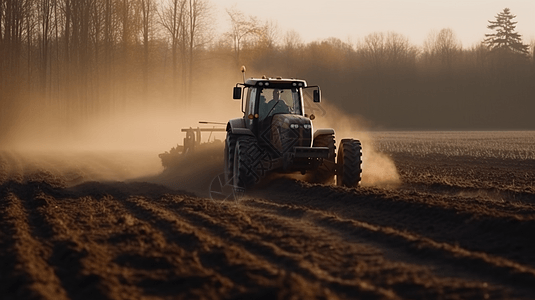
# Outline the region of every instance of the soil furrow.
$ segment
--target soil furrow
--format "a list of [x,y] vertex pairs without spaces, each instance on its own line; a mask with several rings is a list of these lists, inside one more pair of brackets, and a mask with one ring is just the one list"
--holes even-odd
[[[237,241],[229,237],[213,225],[207,226],[196,223],[191,224],[184,218],[192,214],[191,209],[181,206],[170,209],[164,209],[150,205],[145,200],[137,199],[136,202],[159,218],[169,224],[173,224],[178,227],[170,231],[176,234],[176,230],[181,230],[187,233],[195,232],[199,244],[196,248],[199,259],[203,265],[221,273],[236,282],[245,283],[242,288],[246,288],[246,293],[257,296],[266,294],[275,296],[272,289],[283,284],[291,284],[292,280],[300,288],[305,287],[311,293],[310,297],[318,298],[322,295],[329,295],[334,296],[331,291],[321,288],[325,285],[315,281],[310,282],[306,276],[287,265],[288,263],[295,264],[295,262],[288,259],[279,249],[274,255],[271,248],[251,241]],[[386,293],[380,294],[371,291],[372,287],[363,283],[356,284],[352,282],[351,286],[353,295],[361,294],[380,299],[392,298],[391,294]],[[221,207],[207,204],[213,208]],[[207,200],[194,199],[203,202]]]
[[407,191],[418,191],[419,193],[432,194],[435,196],[443,198],[449,198],[453,200],[466,202],[466,207],[478,213],[482,213],[481,208],[487,210],[486,214],[495,215],[502,215],[505,217],[512,217],[524,219],[533,219],[535,212],[535,194],[526,192],[505,191],[497,188],[484,188],[464,187],[439,183],[407,183],[401,186],[401,189]]
[[435,180],[421,181],[414,181],[409,179],[407,183],[406,181],[400,188],[406,190],[416,190],[448,197],[452,196],[456,197],[461,196],[461,197],[482,198],[498,203],[507,203],[513,207],[525,208],[532,211],[535,210],[535,190],[532,191],[529,187],[523,190],[525,191],[514,190],[514,188],[486,187],[478,187],[468,186],[447,182],[436,182]]
[[104,195],[100,200],[90,196],[83,196],[65,206],[65,211],[76,211],[76,222],[84,225],[79,227],[84,233],[85,244],[91,245],[91,249],[95,249],[94,254],[100,258],[100,262],[88,261],[90,268],[114,280],[114,286],[108,290],[108,297],[112,299],[149,298],[169,298],[174,299],[178,295],[186,299],[217,299],[216,294],[209,291],[206,287],[219,285],[221,291],[232,284],[229,280],[217,282],[199,267],[197,263],[187,251],[167,241],[165,236],[151,225],[153,218],[136,218],[136,213],[132,212],[125,204],[125,200],[117,199],[109,195]]
[[409,153],[395,153],[393,156],[402,179],[405,184],[423,187],[427,190],[432,190],[449,194],[457,192],[476,192],[480,194],[487,195],[491,198],[516,202],[520,201],[530,204],[535,204],[535,160],[523,160],[464,157],[448,157],[441,155],[431,155],[427,157],[414,156]]
[[[186,290],[181,294],[187,298],[198,298],[199,292],[195,293],[195,287],[205,284],[205,278],[198,268],[191,267],[183,250],[169,245],[162,234],[152,229],[150,224],[133,216],[123,205],[124,200],[118,200],[110,196],[105,196],[100,199],[86,196],[79,199],[85,209],[83,213],[77,215],[77,221],[86,225],[83,229],[85,238],[89,239],[85,244],[91,244],[95,256],[101,258],[99,262],[92,261],[88,262],[94,271],[106,274],[106,278],[113,278],[115,282],[108,296],[113,299],[126,299],[138,297],[169,297],[179,290]],[[71,212],[76,209],[74,207],[70,207]],[[191,291],[185,288],[192,287]]]
[[[130,197],[123,203],[136,218],[147,222],[162,234],[167,242],[184,250],[182,268],[185,274],[195,274],[206,283],[189,289],[197,294],[212,293],[215,297],[220,298],[216,295],[234,295],[242,293],[254,293],[257,284],[247,272],[260,277],[271,278],[277,274],[277,270],[265,267],[260,261],[256,263],[260,265],[247,265],[247,261],[255,261],[248,254],[229,246],[221,239],[205,234],[202,229],[193,227],[182,220],[179,214],[162,208],[158,202],[152,203],[141,197]],[[186,200],[180,196],[175,196],[175,200],[179,203]]]
[[[276,203],[300,205],[313,208],[320,211],[329,211],[334,212],[346,218],[355,219],[377,225],[405,230],[427,237],[436,241],[452,244],[458,243],[461,247],[474,251],[487,252],[535,268],[535,254],[532,250],[535,246],[535,240],[527,238],[535,231],[535,216],[526,216],[531,220],[524,220],[514,217],[493,216],[470,213],[455,208],[456,199],[435,197],[431,195],[414,192],[409,193],[397,191],[366,189],[347,190],[324,186],[311,186],[305,183],[285,180],[281,180],[273,183],[271,187],[256,191],[253,194]],[[485,201],[481,201],[483,206]]]
[[2,230],[5,234],[2,238],[3,253],[2,258],[1,286],[0,293],[3,299],[69,299],[68,295],[55,271],[48,261],[52,252],[47,242],[41,243],[32,230],[31,212],[28,212],[17,195],[10,193],[0,198],[4,203],[3,207]]
[[[489,294],[496,295],[504,291],[496,292],[494,288],[488,289],[483,282],[476,282],[469,278],[440,278],[436,276],[426,267],[408,263],[403,263],[396,259],[396,263],[384,259],[382,251],[384,247],[378,249],[370,240],[362,239],[358,241],[347,234],[341,234],[327,226],[323,226],[305,211],[298,213],[299,217],[294,218],[283,216],[287,214],[269,208],[265,209],[255,204],[256,200],[243,201],[242,209],[253,221],[251,226],[258,222],[264,230],[257,238],[269,241],[275,241],[276,245],[283,249],[288,248],[295,251],[294,255],[308,261],[331,276],[348,282],[361,281],[367,284],[371,280],[376,288],[386,291],[392,291],[399,297],[409,299],[427,299],[444,297],[444,294],[460,294],[471,295],[478,294],[482,297]],[[276,231],[280,230],[281,224],[289,225],[281,235],[269,230],[274,226]],[[300,244],[300,247],[285,247],[288,241],[292,241],[292,244]],[[433,287],[429,287],[428,281],[433,281]],[[244,228],[242,224],[234,224],[239,228]],[[227,231],[237,232],[236,228],[232,228]],[[205,214],[205,212],[194,212],[198,214]]]
[[[333,275],[313,261],[310,256],[317,245],[311,243],[310,236],[315,236],[314,243],[318,242],[317,232],[309,232],[301,239],[302,232],[298,229],[284,232],[290,239],[294,239],[302,248],[296,252],[279,246],[282,237],[275,234],[271,237],[272,231],[266,226],[284,227],[284,225],[262,223],[260,219],[252,217],[249,213],[235,206],[234,210],[226,210],[226,214],[219,211],[214,212],[217,217],[213,218],[207,214],[213,210],[186,209],[181,211],[181,215],[196,227],[202,227],[210,231],[213,235],[222,237],[229,242],[233,243],[257,256],[262,258],[278,268],[297,273],[310,282],[320,282],[331,290],[341,294],[345,297],[353,297],[358,296],[372,298],[398,298],[391,290],[375,286],[371,281],[360,278],[341,278]],[[218,219],[233,220],[233,222],[217,222]],[[336,258],[327,256],[323,258],[335,262]],[[329,242],[324,242],[321,246],[327,246]],[[332,245],[336,243],[331,241]],[[258,223],[263,225],[257,226]]]
[[259,200],[255,200],[250,204],[272,210],[277,214],[300,220],[304,218],[311,221],[317,226],[326,228],[344,237],[347,241],[352,240],[356,242],[379,244],[382,250],[406,252],[410,255],[408,262],[416,262],[423,260],[420,264],[425,265],[436,264],[437,269],[443,271],[443,266],[454,271],[454,275],[459,272],[466,274],[476,275],[480,281],[490,280],[496,283],[522,290],[527,293],[533,292],[533,287],[535,283],[535,269],[517,263],[503,258],[490,255],[483,252],[476,252],[461,248],[459,245],[439,242],[407,231],[401,231],[395,228],[376,225],[352,219],[346,219],[336,215],[336,213],[329,213],[322,210],[315,210],[308,207],[301,207],[294,205],[277,204]]
[[83,214],[83,211],[77,211],[65,212],[63,207],[73,201],[75,202],[80,200],[66,199],[58,200],[37,188],[32,192],[28,191],[22,201],[24,206],[30,211],[30,223],[32,227],[33,235],[50,243],[51,253],[48,262],[53,266],[70,299],[127,299],[133,294],[123,287],[115,276],[109,276],[109,267],[110,258],[106,250],[90,240],[74,216]]

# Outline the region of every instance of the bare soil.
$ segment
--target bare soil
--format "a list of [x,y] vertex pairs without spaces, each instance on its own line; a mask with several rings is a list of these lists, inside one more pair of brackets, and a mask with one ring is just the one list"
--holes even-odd
[[1,299],[353,299],[535,299],[535,160],[507,160],[433,155],[413,156],[406,152],[392,156],[403,182],[397,189],[365,188],[351,189],[333,186],[315,185],[292,179],[274,179],[251,191],[238,202],[221,202],[158,184],[157,177],[141,181],[113,181],[96,175],[95,167],[121,163],[98,155],[83,165],[60,159],[52,161],[10,152],[0,152],[0,291]]

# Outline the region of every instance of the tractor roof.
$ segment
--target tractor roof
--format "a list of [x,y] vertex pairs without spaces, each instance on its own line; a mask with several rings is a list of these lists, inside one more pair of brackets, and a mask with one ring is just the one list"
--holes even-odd
[[245,82],[245,86],[252,86],[269,87],[282,88],[303,87],[307,87],[307,84],[305,80],[295,79],[287,79],[279,77],[271,78],[263,76],[262,78],[250,78]]

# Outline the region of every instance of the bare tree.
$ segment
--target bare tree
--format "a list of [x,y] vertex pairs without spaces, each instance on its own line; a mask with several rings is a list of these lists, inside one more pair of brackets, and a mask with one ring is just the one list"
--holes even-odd
[[8,78],[17,79],[15,75],[19,75],[20,70],[21,56],[24,38],[25,30],[25,20],[28,15],[31,15],[31,0],[2,0],[0,5],[1,19],[2,23],[0,23],[0,43],[2,70],[6,71],[8,75]]
[[409,62],[414,62],[415,55],[417,50],[412,46],[411,46],[407,37],[395,32],[389,32],[386,37],[385,43],[385,47],[387,60],[391,65],[405,65]]
[[364,65],[366,65],[377,74],[386,74],[385,70],[400,72],[409,70],[414,66],[418,50],[410,44],[408,38],[400,34],[394,32],[384,33],[380,32],[367,35],[364,39],[364,43],[358,46],[360,52],[363,57]]
[[22,73],[21,64],[22,64],[24,41],[30,39],[26,21],[32,14],[33,3],[32,0],[0,0],[0,78],[0,91],[5,86],[8,91],[17,93],[22,83]]
[[148,93],[149,63],[149,55],[150,49],[149,44],[150,40],[149,38],[152,30],[153,24],[153,16],[155,9],[155,3],[151,0],[140,0],[140,3],[142,15],[142,20],[143,48],[144,46],[143,55],[143,65],[142,69],[143,77],[143,92],[145,100],[147,99]]
[[303,42],[301,37],[298,32],[294,30],[290,30],[289,32],[288,30],[284,36],[284,42],[283,47],[288,50],[291,49],[297,49],[302,47],[303,46]]
[[286,32],[283,39],[282,52],[283,57],[284,61],[283,70],[286,74],[296,74],[296,71],[298,68],[299,55],[303,48],[304,44],[301,37],[298,32],[294,30],[291,30]]
[[54,7],[56,3],[51,0],[39,0],[37,4],[38,13],[39,17],[39,53],[40,55],[39,60],[40,64],[39,68],[40,90],[43,96],[45,95],[47,86],[47,72],[48,74],[50,55],[49,56],[50,49],[50,41],[52,37],[54,27],[53,26],[54,11]]
[[0,0],[0,53],[2,53],[3,49],[3,38],[4,34],[3,27],[3,22],[5,17],[6,3],[8,1],[4,0]]
[[[25,76],[27,79],[26,83],[24,84],[26,88],[28,93],[31,93],[33,89],[33,74],[35,70],[34,62],[37,60],[32,54],[33,54],[35,47],[34,42],[39,38],[36,38],[36,30],[38,30],[38,17],[36,5],[36,1],[32,0],[33,1],[26,1],[26,5],[24,10],[26,13],[23,19],[23,26],[24,30],[22,43],[26,45],[26,53],[23,54],[21,53],[22,56],[26,55],[26,67],[24,71],[26,72]],[[37,41],[37,47],[39,47],[39,42]],[[22,74],[22,65],[20,71]],[[39,81],[37,84],[39,88]]]
[[132,0],[119,0],[120,9],[118,11],[119,18],[121,25],[121,47],[122,51],[121,56],[121,80],[122,92],[120,105],[120,109],[123,110],[126,108],[127,96],[127,88],[128,90],[127,81],[128,81],[126,77],[130,77],[130,72],[128,72],[129,66],[129,49],[131,34],[131,27],[130,22],[133,20],[130,18],[132,6]]
[[104,56],[106,69],[109,69],[110,65],[111,65],[112,47],[114,39],[114,32],[113,15],[114,13],[112,0],[104,0],[103,14],[104,16]]
[[432,64],[439,63],[446,68],[451,69],[453,62],[460,52],[462,48],[460,42],[453,31],[453,30],[446,28],[441,30],[437,33],[432,31],[428,36],[424,42],[424,49],[423,55],[426,62]]
[[259,27],[259,43],[262,48],[269,49],[273,49],[282,44],[279,40],[280,40],[280,31],[278,26],[276,22],[270,21],[266,21],[263,26]]
[[384,63],[385,59],[385,48],[384,50],[385,37],[383,33],[372,33],[368,35],[364,38],[364,45],[362,46],[365,59],[372,64],[374,69],[379,71]]
[[243,45],[247,38],[250,36],[259,34],[261,31],[261,27],[257,24],[259,23],[256,17],[251,16],[247,17],[240,11],[235,8],[230,8],[232,9],[227,9],[227,13],[230,18],[231,24],[231,30],[226,35],[231,39],[235,56],[236,65],[240,65],[240,53]]
[[189,103],[192,96],[192,88],[194,76],[194,69],[196,57],[195,55],[197,48],[202,47],[210,40],[210,26],[209,24],[211,20],[210,7],[207,0],[188,0],[188,29],[187,27],[188,35],[188,78],[187,76],[188,84],[188,88],[186,93],[187,97],[186,98]]
[[132,57],[136,54],[131,50],[137,45],[139,36],[142,31],[142,23],[140,13],[139,2],[136,0],[117,0],[119,7],[117,13],[121,31],[120,35],[121,41],[121,62],[120,62],[122,93],[121,91],[122,101],[120,105],[120,109],[126,109],[128,103],[134,95],[132,92],[136,90],[130,83],[140,74],[132,71],[134,66],[136,66]]
[[171,41],[172,63],[173,90],[174,98],[176,98],[178,90],[177,89],[177,83],[179,76],[179,72],[178,55],[184,43],[183,37],[183,33],[185,29],[184,20],[186,12],[186,0],[170,0],[162,6],[162,10],[159,13],[160,23],[167,33]]

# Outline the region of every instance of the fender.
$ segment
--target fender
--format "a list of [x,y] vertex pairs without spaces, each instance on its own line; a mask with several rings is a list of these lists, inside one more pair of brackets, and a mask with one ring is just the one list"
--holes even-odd
[[238,118],[236,119],[231,119],[227,124],[226,131],[236,135],[249,135],[254,136],[253,132],[245,126],[245,120],[242,118]]
[[335,134],[335,130],[331,128],[327,128],[323,129],[318,129],[314,134],[314,140],[317,136],[324,135],[333,135]]

